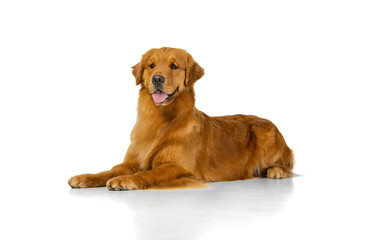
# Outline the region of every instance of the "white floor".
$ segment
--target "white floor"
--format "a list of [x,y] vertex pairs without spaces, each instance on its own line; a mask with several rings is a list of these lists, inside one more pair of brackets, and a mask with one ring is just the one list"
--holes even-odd
[[71,189],[63,183],[60,187],[40,187],[28,189],[24,186],[4,187],[1,213],[2,223],[1,239],[142,239],[243,239],[243,237],[258,239],[265,237],[273,239],[350,239],[356,237],[362,239],[387,239],[388,235],[386,231],[387,198],[384,194],[387,190],[381,182],[370,179],[351,179],[347,181],[304,176],[297,176],[290,179],[275,180],[267,179],[258,179],[242,181],[212,183],[208,189],[193,190],[135,191],[112,192],[105,188],[85,189]]

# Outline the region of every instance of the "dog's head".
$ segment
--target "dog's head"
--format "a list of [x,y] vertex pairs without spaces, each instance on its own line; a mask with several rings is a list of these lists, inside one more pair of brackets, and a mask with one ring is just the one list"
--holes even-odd
[[179,95],[181,93],[193,87],[194,83],[204,75],[204,70],[198,63],[194,61],[191,55],[184,50],[180,49],[163,47],[159,49],[152,49],[146,52],[139,63],[132,67],[133,69],[132,73],[135,76],[137,85],[141,84],[143,88],[147,89],[153,99],[155,104],[165,106],[174,101]]

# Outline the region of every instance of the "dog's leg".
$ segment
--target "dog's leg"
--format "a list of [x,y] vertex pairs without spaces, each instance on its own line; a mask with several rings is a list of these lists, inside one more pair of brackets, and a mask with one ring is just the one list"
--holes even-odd
[[73,188],[82,188],[97,187],[101,187],[105,186],[108,180],[117,176],[123,175],[127,175],[132,174],[136,172],[139,166],[135,159],[135,156],[131,147],[130,146],[122,163],[115,166],[110,170],[101,172],[96,174],[85,174],[74,176],[68,180],[68,184]]
[[292,171],[294,163],[293,152],[287,145],[283,137],[279,131],[274,124],[267,120],[263,119],[253,126],[253,129],[257,139],[257,150],[256,148],[260,168],[261,176],[271,178],[283,178],[292,177],[293,175]]
[[126,190],[149,189],[163,189],[186,188],[205,188],[206,185],[195,179],[191,173],[183,168],[175,164],[171,163],[166,163],[160,165],[153,170],[137,172],[136,174],[124,176],[119,176],[111,179],[107,182],[107,186],[109,190]]

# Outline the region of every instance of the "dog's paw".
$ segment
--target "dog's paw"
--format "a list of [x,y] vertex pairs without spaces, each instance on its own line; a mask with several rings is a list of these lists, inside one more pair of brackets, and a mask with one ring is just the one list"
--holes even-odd
[[114,190],[118,191],[123,190],[135,190],[139,189],[138,185],[135,182],[131,176],[119,176],[109,180],[106,185],[108,189],[113,191]]
[[97,187],[101,187],[105,185],[105,184],[104,180],[99,177],[98,174],[81,174],[83,175],[79,175],[71,177],[68,181],[68,184],[73,188],[82,188]]
[[280,178],[287,178],[292,176],[293,174],[287,171],[280,167],[272,167],[267,170],[267,178],[279,179]]

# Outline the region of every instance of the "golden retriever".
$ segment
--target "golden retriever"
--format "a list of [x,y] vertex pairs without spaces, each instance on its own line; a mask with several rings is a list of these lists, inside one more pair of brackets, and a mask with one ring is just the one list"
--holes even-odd
[[206,187],[206,182],[239,180],[259,177],[276,178],[284,178],[291,177],[294,164],[293,152],[287,145],[283,137],[275,125],[268,120],[251,115],[238,115],[218,117],[211,117],[195,108],[194,83],[204,75],[204,70],[185,50],[165,47],[158,49],[151,49],[143,55],[141,61],[133,67],[133,74],[136,80],[136,84],[142,86],[139,92],[137,121],[131,133],[131,143],[128,149],[123,162],[110,170],[94,174],[85,174],[72,177],[68,182],[72,188],[83,188],[107,186],[109,190],[162,189],[183,188],[201,188]]

